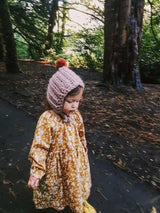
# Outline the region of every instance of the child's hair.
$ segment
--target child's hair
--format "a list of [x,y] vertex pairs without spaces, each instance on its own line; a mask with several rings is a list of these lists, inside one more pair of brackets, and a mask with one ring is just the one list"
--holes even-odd
[[74,96],[79,94],[82,87],[83,86],[77,86],[77,87],[73,89],[67,94],[65,98],[68,96]]
[[42,105],[42,111],[52,110],[52,108],[47,99],[44,101],[43,101],[41,105]]

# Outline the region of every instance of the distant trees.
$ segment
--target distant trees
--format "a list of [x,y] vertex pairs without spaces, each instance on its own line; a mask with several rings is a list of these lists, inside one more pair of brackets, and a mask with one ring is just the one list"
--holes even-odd
[[[61,11],[62,12],[58,11],[57,20],[57,33],[55,33],[56,37],[55,35],[56,38],[54,42],[55,49],[57,54],[61,54],[63,51],[63,47],[65,46],[64,44],[65,38],[66,28],[66,24],[68,15],[68,11],[69,9],[67,8],[68,2],[65,0],[63,0],[62,2],[62,4],[63,2]],[[60,23],[61,21],[61,25]]]
[[143,82],[148,83],[160,83],[160,26],[160,5],[159,0],[146,0],[144,13],[143,24],[143,31],[141,43],[140,48],[140,65],[141,75]]
[[49,1],[44,0],[36,1],[29,0],[23,1],[11,1],[13,0],[9,1],[9,5],[11,13],[11,18],[13,26],[14,34],[17,41],[22,47],[25,46],[27,47],[29,57],[36,60],[42,58],[44,54],[48,27],[49,23],[49,12],[51,8],[50,5]]
[[[0,3],[0,15],[1,31],[2,31],[0,35],[1,36],[0,39],[0,47],[3,51],[3,49],[2,41],[3,41],[5,53],[4,52],[5,57],[5,60],[7,72],[12,73],[18,73],[19,71],[19,69],[17,61],[16,49],[15,42],[13,34],[12,27],[10,19],[10,12],[8,6],[8,4],[7,0],[1,0]],[[3,56],[4,55],[0,56],[3,57]],[[3,52],[2,50],[2,54]]]
[[[149,76],[153,76],[154,71],[156,82],[160,77],[157,79],[159,64],[159,45],[160,37],[159,24],[160,20],[159,16],[160,6],[158,0],[146,0],[148,11],[145,10],[143,33],[142,41],[140,46],[142,27],[142,23],[144,0],[125,0],[121,1],[111,0],[99,0],[95,1],[81,0],[35,0],[37,1],[29,0],[22,1],[8,0],[0,0],[1,9],[0,38],[0,59],[6,57],[7,46],[11,49],[10,41],[6,41],[6,36],[2,36],[2,24],[3,26],[3,34],[9,25],[6,17],[8,17],[12,26],[12,31],[15,39],[18,56],[20,58],[31,58],[37,60],[43,60],[54,61],[58,57],[66,57],[72,66],[82,67],[86,69],[103,71],[103,82],[114,86],[125,85],[138,89],[142,89],[139,66],[140,61],[141,75],[144,79],[149,79]],[[87,15],[86,23],[79,24],[80,28],[76,31],[71,27],[77,25],[77,19],[69,15],[74,11],[78,14],[82,13],[82,18]],[[4,13],[5,9],[1,6],[8,2],[10,13]],[[5,43],[6,48],[3,47]]]
[[46,50],[50,50],[48,49],[52,48],[53,34],[53,29],[56,23],[57,14],[56,14],[58,10],[58,0],[53,0],[51,3],[51,8],[49,12],[49,16],[48,27],[48,33],[46,39]]
[[111,0],[105,0],[105,35],[104,58],[104,73],[103,77],[104,83],[111,84],[115,86],[126,85],[140,90],[142,87],[140,78],[139,65],[138,56],[139,58],[139,47],[141,38],[142,28],[143,11],[144,5],[144,0],[125,0],[121,1]]
[[[40,59],[44,58],[51,53],[59,54],[62,49],[62,45],[65,32],[65,22],[66,18],[65,14],[68,9],[65,9],[66,1],[52,0],[51,1],[45,0],[34,1],[30,0],[22,1],[14,1],[10,0],[9,4],[11,12],[11,19],[14,27],[14,31],[17,41],[20,44],[28,46],[28,52],[31,58],[35,59]],[[58,28],[58,33],[55,29],[56,25]],[[59,1],[61,5],[59,8]]]

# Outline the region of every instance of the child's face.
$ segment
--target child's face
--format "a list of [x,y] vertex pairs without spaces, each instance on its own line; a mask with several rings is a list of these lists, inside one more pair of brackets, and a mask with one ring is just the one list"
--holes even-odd
[[72,96],[68,95],[65,99],[63,107],[63,112],[68,115],[73,112],[74,112],[78,109],[80,101],[82,100],[83,89],[81,87],[79,94]]

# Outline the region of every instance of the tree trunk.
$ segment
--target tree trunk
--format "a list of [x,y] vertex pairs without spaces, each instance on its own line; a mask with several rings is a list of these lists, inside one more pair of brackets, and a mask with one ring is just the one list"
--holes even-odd
[[2,34],[0,32],[0,61],[3,61],[4,60],[3,47],[2,38]]
[[13,34],[12,27],[10,19],[10,13],[7,0],[1,0],[0,3],[0,18],[1,22],[2,36],[4,45],[5,53],[5,61],[7,72],[12,73],[16,73],[20,72],[19,69],[17,60],[16,49],[14,38]]
[[63,0],[62,16],[61,19],[62,24],[61,25],[61,30],[59,26],[60,21],[59,23],[60,16],[58,16],[58,34],[59,34],[56,45],[55,50],[56,48],[56,54],[60,54],[62,51],[64,44],[64,38],[65,32],[66,20],[68,8],[67,10],[67,4],[66,0]]
[[0,21],[0,61],[4,61],[4,52],[3,45],[2,36],[2,32],[1,19]]
[[50,49],[52,47],[53,33],[53,29],[56,23],[56,13],[58,9],[58,0],[53,0],[52,3],[50,14],[48,29],[48,34],[46,40],[46,51]]
[[142,86],[140,78],[139,65],[138,61],[139,51],[139,44],[141,39],[142,25],[142,21],[144,4],[144,0],[123,0],[119,1],[113,0],[105,0],[105,36],[104,59],[104,66],[103,79],[104,83],[111,84],[115,86],[125,85],[130,86],[139,90],[142,89]]
[[62,15],[63,13],[62,18],[62,29],[60,38],[59,42],[60,46],[60,50],[61,52],[64,45],[63,43],[65,32],[66,18],[66,16],[67,11],[66,6],[67,2],[64,0],[63,1],[63,8]]
[[0,0],[0,16],[2,27],[2,33],[5,49],[5,60],[7,72],[12,73],[18,73],[19,71],[19,69],[17,61],[16,48],[13,34],[11,22],[10,17],[10,13],[7,0]]

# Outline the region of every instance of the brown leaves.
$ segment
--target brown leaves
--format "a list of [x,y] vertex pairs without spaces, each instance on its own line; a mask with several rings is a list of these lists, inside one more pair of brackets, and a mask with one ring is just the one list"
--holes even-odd
[[[109,91],[106,87],[96,86],[102,79],[102,73],[93,73],[79,69],[78,69],[77,73],[82,76],[85,82],[84,100],[80,108],[85,123],[87,139],[93,154],[97,153],[113,161],[119,167],[130,171],[139,177],[149,181],[155,181],[150,178],[156,176],[156,172],[158,171],[160,160],[159,156],[160,146],[160,101],[159,97],[160,85],[144,85],[144,90],[140,92],[125,87],[116,89],[110,87]],[[41,103],[45,101],[46,97],[46,89],[49,79],[56,70],[53,66],[45,62],[23,61],[19,61],[20,66],[23,73],[19,78],[12,79],[0,78],[0,96],[6,99],[10,102],[38,119],[38,118],[42,111]],[[23,129],[17,128],[18,131],[23,132]],[[158,185],[160,183],[154,182]]]
[[13,183],[11,181],[7,179],[3,179],[2,183],[5,185],[8,185]]
[[14,184],[12,183],[13,182],[8,179],[3,179],[2,183],[5,185],[7,185],[9,187],[8,190],[9,194],[16,200],[17,199],[17,195],[16,194],[12,188]]
[[152,213],[157,213],[157,211],[155,207],[153,205],[151,212]]
[[9,195],[10,193],[15,200],[17,199],[17,195],[16,194],[12,189],[13,188],[9,188]]

